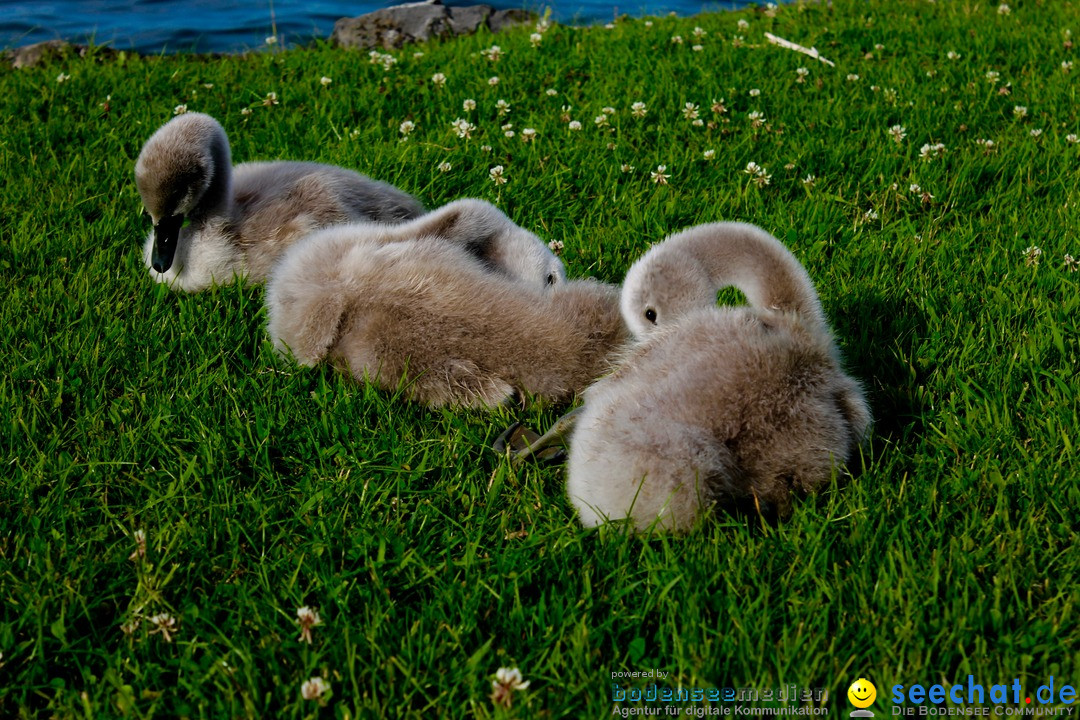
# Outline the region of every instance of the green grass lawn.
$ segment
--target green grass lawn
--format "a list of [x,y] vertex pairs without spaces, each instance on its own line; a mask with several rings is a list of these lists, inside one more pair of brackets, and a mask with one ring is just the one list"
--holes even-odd
[[[847,716],[846,687],[861,675],[877,684],[877,715],[890,716],[892,685],[1022,682],[1027,693],[1050,680],[1080,686],[1077,399],[1080,222],[1080,98],[1079,5],[1019,0],[1005,15],[996,2],[839,1],[758,11],[618,21],[613,27],[550,27],[533,48],[530,28],[394,50],[389,68],[363,54],[318,47],[210,60],[198,57],[73,59],[23,71],[0,69],[0,613],[0,717],[110,718],[610,717],[613,673],[659,669],[666,687],[827,687],[830,716]],[[787,242],[813,276],[853,374],[865,381],[877,421],[862,467],[777,525],[723,512],[684,536],[634,535],[615,525],[585,532],[576,523],[558,466],[514,468],[485,448],[513,420],[545,428],[563,408],[431,412],[323,369],[300,369],[276,358],[265,337],[261,287],[234,285],[188,297],[149,281],[139,251],[148,230],[131,172],[142,142],[180,106],[218,116],[229,132],[235,161],[301,158],[343,165],[394,183],[433,208],[461,196],[485,197],[546,239],[561,240],[569,274],[616,282],[649,244],[692,224],[720,220],[753,221]],[[503,709],[488,698],[499,667],[517,667],[529,684]],[[765,42],[766,30],[822,52],[836,68]],[[321,614],[310,645],[301,641],[296,610],[307,605]],[[321,701],[303,699],[300,686],[314,676],[330,684]],[[476,128],[460,139],[451,124],[460,117]],[[509,182],[496,186],[488,171],[500,164]],[[151,618],[173,616],[168,639]]]

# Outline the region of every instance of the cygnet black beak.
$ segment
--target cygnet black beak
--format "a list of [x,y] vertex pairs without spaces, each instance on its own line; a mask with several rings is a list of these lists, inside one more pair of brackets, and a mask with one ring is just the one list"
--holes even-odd
[[159,273],[163,273],[169,270],[173,263],[179,235],[184,222],[183,214],[164,217],[154,226],[154,243],[152,259],[152,268]]

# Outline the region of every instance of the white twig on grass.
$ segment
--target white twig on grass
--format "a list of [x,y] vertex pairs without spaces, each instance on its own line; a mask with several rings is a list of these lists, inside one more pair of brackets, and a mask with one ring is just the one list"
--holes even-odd
[[764,33],[767,40],[771,43],[787,49],[802,53],[820,61],[832,67],[835,67],[835,63],[821,56],[816,48],[807,48],[767,32]]

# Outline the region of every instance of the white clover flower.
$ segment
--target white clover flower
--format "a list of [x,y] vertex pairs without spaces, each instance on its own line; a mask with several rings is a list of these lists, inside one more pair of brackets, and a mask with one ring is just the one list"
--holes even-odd
[[481,51],[481,55],[492,62],[497,62],[502,58],[504,54],[499,45],[493,45],[489,48]]
[[761,92],[759,88],[753,88],[749,90],[748,94],[752,97],[756,97],[760,96]]
[[703,45],[698,44],[694,44],[691,48],[693,52],[702,52],[704,49]]
[[414,59],[418,59],[424,57],[424,52],[420,51],[417,51],[413,53],[413,57]]
[[666,173],[667,167],[666,165],[658,165],[656,170],[650,173],[652,181],[657,184],[666,185],[670,176]]
[[767,2],[765,6],[764,14],[766,17],[775,18],[777,14],[778,8],[777,3]]
[[744,172],[752,176],[754,182],[759,187],[763,187],[770,184],[771,176],[763,166],[759,166],[756,162],[750,161],[747,165]]
[[492,146],[485,144],[480,146],[480,150],[481,152],[486,154],[491,153],[492,149]]
[[652,27],[654,23],[650,20],[647,20],[643,23],[646,28],[650,28]]
[[120,629],[124,634],[129,636],[134,634],[138,629],[140,625],[140,621],[137,617],[120,625]]
[[167,613],[159,613],[148,618],[149,622],[155,626],[150,630],[150,634],[162,633],[163,639],[167,642],[171,642],[172,639],[171,634],[177,632],[177,623],[175,618],[171,615]]
[[496,103],[496,107],[498,115],[502,116],[510,113],[511,108],[508,102],[502,99],[498,99]]
[[470,98],[463,101],[463,109],[466,113],[476,109],[476,101]]
[[715,150],[711,149],[706,149],[703,154],[705,160],[713,160],[715,157]]
[[851,73],[846,76],[847,81],[852,82],[858,81],[861,77],[857,74]]
[[813,187],[816,183],[816,178],[813,174],[809,174],[800,181],[807,189]]
[[554,254],[559,255],[564,248],[564,242],[560,240],[554,239],[547,243],[548,247]]
[[66,82],[71,79],[71,75],[62,72],[57,76],[56,81],[58,84]]
[[695,26],[692,33],[695,38],[700,39],[707,35],[707,31],[699,26]]
[[301,693],[304,700],[317,700],[329,690],[330,686],[322,677],[317,676],[310,678],[303,683],[301,687]]
[[525,128],[521,131],[522,141],[527,143],[532,142],[535,138],[537,134],[535,128]]
[[985,74],[985,78],[992,84],[996,84],[1000,77],[1000,73],[996,71],[992,70],[988,70]]
[[632,165],[624,163],[620,167],[620,171],[623,173],[627,173],[631,172],[635,169]]
[[635,117],[641,118],[645,117],[647,111],[645,103],[640,101],[634,102],[631,106],[631,115]]
[[750,123],[753,128],[759,128],[765,123],[765,117],[764,113],[757,111],[752,111],[747,116]]
[[184,114],[188,112],[188,108],[186,104],[177,105],[174,109],[173,114],[176,115],[180,115]]
[[1061,67],[1062,71],[1067,73],[1072,70],[1073,65],[1073,61],[1066,60],[1061,62]]
[[545,17],[541,17],[536,24],[535,28],[536,32],[540,33],[544,33],[550,28],[551,24],[549,19]]
[[277,36],[272,35],[266,37],[264,41],[266,45],[271,46],[277,44],[278,40]]
[[906,136],[906,128],[903,126],[898,124],[889,128],[889,133],[893,139],[898,145]]
[[879,216],[878,212],[872,208],[864,212],[863,219],[866,220],[877,220]]
[[447,79],[445,75],[441,73],[436,73],[431,77],[431,81],[434,86],[438,88],[442,88],[445,84]]
[[301,632],[299,640],[311,644],[312,642],[312,636],[311,631],[314,627],[322,624],[321,618],[318,612],[307,606],[304,606],[297,609],[296,613]]
[[1080,262],[1070,254],[1065,254],[1064,259],[1064,266],[1067,272],[1076,272],[1080,267]]
[[331,78],[326,76],[322,76],[320,79],[320,83],[325,87],[325,86],[329,86],[332,82]]
[[397,61],[391,54],[384,54],[377,51],[371,51],[369,54],[369,63],[381,65],[387,72]]
[[1071,133],[1066,136],[1065,140],[1070,143],[1074,144],[1080,141],[1080,136],[1074,133]]
[[544,36],[540,33],[532,33],[530,36],[530,42],[532,47],[537,48],[541,43]]
[[1005,3],[1002,3],[998,5],[997,11],[999,15],[1007,15],[1011,13],[1011,9],[1009,5]]
[[405,137],[401,138],[406,140],[409,135],[415,128],[415,123],[409,120],[404,120],[399,126],[399,132]]
[[267,93],[267,94],[263,101],[263,105],[268,107],[271,106],[278,105],[279,101],[278,97],[276,93],[271,91]]
[[245,107],[240,110],[241,115],[246,116],[251,115],[252,111],[250,107]]
[[506,184],[507,180],[504,173],[504,168],[501,164],[493,167],[489,171],[489,175],[492,181],[497,185],[501,185]]
[[452,165],[448,162],[444,161],[437,166],[437,169],[442,173],[447,173],[452,169]]
[[737,23],[738,30],[745,32],[749,29],[750,25],[748,21],[744,19],[740,19]]
[[796,83],[804,83],[806,78],[809,74],[809,70],[805,67],[800,67],[795,70],[797,76]]
[[691,102],[686,102],[682,111],[683,116],[687,119],[692,120],[698,118],[699,114],[699,106]]
[[616,113],[616,109],[614,107],[606,106],[601,109],[602,113],[606,115],[613,115]]
[[609,123],[608,116],[602,114],[595,117],[594,120],[594,124],[599,128],[608,127]]
[[683,44],[683,39],[681,35],[676,35],[671,37],[670,42],[673,44],[679,45]]
[[917,183],[912,183],[909,187],[909,193],[916,194],[921,193],[921,188]]
[[934,156],[942,156],[946,151],[946,146],[942,143],[938,143],[934,144],[924,144],[920,149],[920,159],[927,160]]
[[489,86],[496,86],[498,85],[500,81],[498,77],[497,76],[493,76],[488,79],[488,82]]
[[1035,128],[1030,130],[1030,135],[1035,138],[1038,138],[1043,133],[1043,129]]
[[496,706],[511,708],[514,692],[528,689],[530,681],[524,681],[518,668],[507,668],[503,667],[498,670],[492,684],[492,692],[489,697]]
[[135,560],[146,556],[146,534],[144,529],[136,529],[133,534],[133,539],[135,542],[135,549],[128,557],[129,560]]
[[504,132],[504,136],[508,138],[512,138],[515,136],[515,132],[512,130],[505,130]]
[[955,61],[961,57],[960,54],[950,49],[946,55],[947,59]]
[[582,124],[578,121],[574,120],[569,122],[568,129],[572,131],[580,131],[582,128]]
[[725,104],[725,99],[721,98],[720,100],[713,99],[711,105],[711,111],[715,114],[724,115],[727,111]]
[[979,138],[981,139],[976,140],[976,143],[983,146],[987,151],[992,150],[995,146],[994,140]]
[[549,96],[556,96],[559,92],[553,88],[549,88],[544,92]]
[[1024,250],[1025,265],[1033,267],[1038,266],[1043,251],[1037,246],[1030,246]]
[[698,118],[691,121],[691,125],[695,127],[703,127],[705,123],[704,124],[704,120]]
[[1025,106],[1020,106],[1018,105],[1013,107],[1013,113],[1014,117],[1018,118],[1023,118],[1027,116],[1028,112],[1028,108]]
[[451,124],[459,138],[472,138],[472,133],[477,128],[465,119],[457,118]]

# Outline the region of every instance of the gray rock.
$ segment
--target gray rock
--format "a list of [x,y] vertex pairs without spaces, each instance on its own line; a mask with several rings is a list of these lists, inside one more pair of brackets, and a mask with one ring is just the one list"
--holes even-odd
[[101,59],[111,59],[120,54],[116,49],[105,47],[91,48],[85,45],[74,44],[63,40],[49,40],[23,46],[3,52],[2,57],[15,68],[29,68],[50,60],[68,57],[85,57],[89,55]]
[[438,0],[428,3],[415,3],[385,8],[358,17],[338,19],[331,37],[331,42],[338,47],[365,49],[377,48],[390,49],[399,48],[406,43],[421,42],[446,35],[460,35],[472,33],[481,27],[487,27],[495,33],[511,26],[535,20],[535,15],[521,10],[506,10],[496,11],[490,6],[481,4],[463,7],[447,7]]

